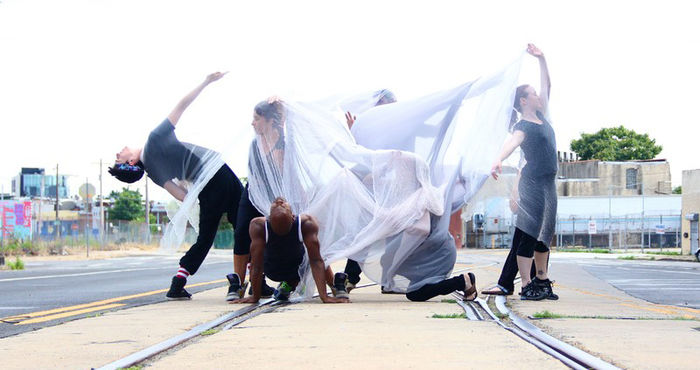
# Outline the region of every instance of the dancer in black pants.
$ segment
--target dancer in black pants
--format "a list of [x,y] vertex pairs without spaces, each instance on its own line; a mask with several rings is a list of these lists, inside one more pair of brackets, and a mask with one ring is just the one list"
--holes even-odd
[[[181,259],[178,271],[172,279],[170,288],[165,297],[172,300],[184,300],[191,299],[191,295],[184,288],[187,277],[197,272],[213,243],[221,218],[225,212],[231,224],[236,224],[236,217],[242,190],[241,182],[229,167],[224,163],[219,154],[209,149],[179,141],[176,136],[174,130],[182,114],[206,86],[224,76],[225,73],[216,72],[207,76],[205,80],[179,102],[166,119],[151,132],[143,148],[124,147],[117,155],[115,164],[108,172],[121,181],[131,183],[137,181],[146,173],[158,185],[164,188],[179,201],[184,201],[186,197],[195,195],[192,191],[200,191],[196,194],[199,201],[199,233],[196,241]],[[186,183],[193,185],[188,189]]]

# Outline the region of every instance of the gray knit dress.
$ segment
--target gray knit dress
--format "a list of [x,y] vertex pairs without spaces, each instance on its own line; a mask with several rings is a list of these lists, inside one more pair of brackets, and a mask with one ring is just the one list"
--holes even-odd
[[557,207],[557,197],[555,181],[558,167],[555,135],[552,126],[538,113],[539,117],[543,123],[539,124],[525,120],[520,121],[514,126],[514,130],[524,131],[525,137],[520,146],[523,152],[526,162],[521,172],[521,177],[518,186],[519,197],[516,227],[545,244],[549,247],[555,231]]

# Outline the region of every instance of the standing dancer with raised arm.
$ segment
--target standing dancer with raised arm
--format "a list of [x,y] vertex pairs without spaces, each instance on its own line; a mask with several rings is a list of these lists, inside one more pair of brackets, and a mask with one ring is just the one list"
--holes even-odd
[[[511,123],[514,124],[512,136],[504,145],[492,168],[492,175],[496,180],[501,172],[502,162],[519,146],[523,152],[526,163],[520,173],[517,192],[519,197],[513,248],[516,248],[516,262],[522,281],[521,299],[526,300],[559,299],[552,291],[552,282],[548,279],[547,266],[549,255],[549,246],[554,233],[557,208],[557,196],[555,182],[558,167],[555,134],[553,128],[546,119],[550,88],[550,79],[544,55],[534,44],[528,44],[527,52],[538,59],[540,67],[541,87],[541,97],[531,85],[522,85],[517,88],[513,107],[514,111]],[[512,281],[514,274],[512,255],[502,270],[505,278]],[[533,255],[536,268],[536,277],[530,280],[530,271],[533,261]],[[518,122],[516,111],[522,116]],[[507,280],[501,285],[507,285]]]

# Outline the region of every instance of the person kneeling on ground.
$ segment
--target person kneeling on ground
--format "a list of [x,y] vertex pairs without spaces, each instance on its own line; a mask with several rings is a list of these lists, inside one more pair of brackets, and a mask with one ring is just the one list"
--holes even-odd
[[326,292],[325,282],[333,288],[333,274],[330,267],[326,268],[320,253],[320,247],[318,237],[319,223],[310,215],[304,214],[294,215],[288,202],[283,197],[277,197],[271,206],[269,218],[257,217],[251,221],[249,229],[251,240],[251,266],[250,277],[253,291],[253,295],[242,299],[235,300],[231,303],[257,303],[261,296],[263,272],[267,278],[280,283],[274,294],[274,298],[278,300],[288,300],[291,292],[295,290],[300,281],[299,268],[303,261],[305,246],[308,253],[310,266],[321,300],[325,303],[349,303],[349,298],[330,297]]

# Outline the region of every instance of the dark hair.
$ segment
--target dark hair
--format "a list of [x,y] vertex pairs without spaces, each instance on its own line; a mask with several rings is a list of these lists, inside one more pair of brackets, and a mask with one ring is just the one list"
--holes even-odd
[[254,111],[257,114],[267,119],[272,121],[273,127],[281,127],[284,121],[284,108],[280,102],[269,103],[266,101],[261,101],[255,106]]
[[140,161],[134,165],[130,165],[127,163],[117,163],[112,167],[108,168],[108,172],[113,176],[119,180],[126,183],[133,183],[141,179],[144,173],[143,163]]
[[375,97],[379,97],[377,101],[376,106],[378,106],[386,104],[395,103],[397,100],[395,96],[390,90],[386,89],[382,89],[375,93]]
[[517,113],[522,113],[520,103],[520,98],[526,98],[528,95],[527,89],[530,85],[525,84],[517,87],[513,105],[513,109],[510,122],[509,131],[510,131],[518,120]]

